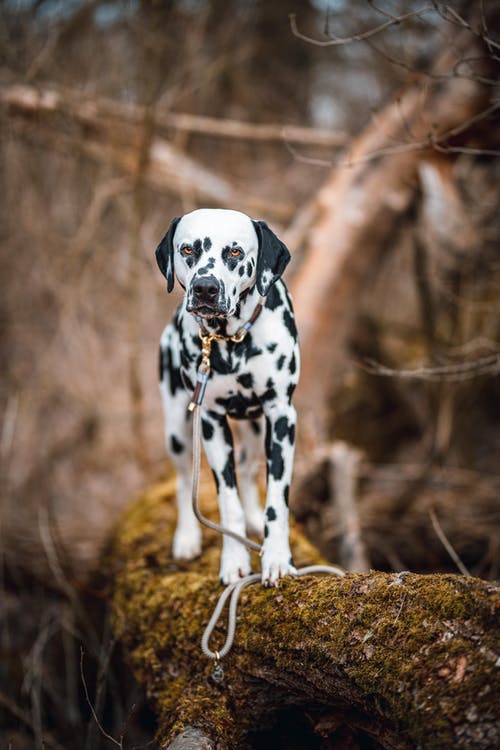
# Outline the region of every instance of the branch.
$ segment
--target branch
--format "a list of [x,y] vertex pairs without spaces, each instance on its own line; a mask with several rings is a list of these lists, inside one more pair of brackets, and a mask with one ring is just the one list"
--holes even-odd
[[327,40],[320,40],[314,39],[303,34],[298,30],[296,20],[296,14],[293,13],[289,15],[290,24],[292,32],[296,37],[313,45],[323,47],[337,46],[347,44],[356,41],[363,41],[393,26],[399,25],[409,18],[415,17],[419,17],[423,14],[431,11],[435,13],[435,8],[431,5],[417,10],[409,12],[400,16],[394,17],[383,23],[364,32],[341,38],[333,35],[333,39]]
[[500,371],[500,355],[495,354],[484,356],[472,361],[443,366],[431,367],[424,366],[413,369],[392,369],[372,360],[367,360],[363,363],[359,361],[355,363],[367,372],[380,376],[433,381],[459,382],[485,376],[496,376]]
[[[262,142],[285,142],[330,148],[344,146],[349,138],[344,132],[327,129],[305,127],[272,123],[258,124],[229,119],[217,118],[186,113],[163,112],[159,110],[154,113],[153,124],[156,133],[165,134],[172,130],[218,138]],[[93,119],[97,114],[117,121],[140,126],[144,119],[144,107],[134,104],[121,102],[103,97],[77,96],[67,89],[50,84],[42,91],[23,84],[12,84],[0,90],[0,101],[19,111],[36,112],[42,110],[67,112],[68,106],[76,107],[76,114]]]
[[[110,105],[108,100],[104,106],[101,100],[79,100],[74,96],[49,88],[38,91],[32,87],[16,85],[0,90],[0,103],[7,107],[19,134],[31,138],[35,137],[55,149],[73,153],[76,147],[87,156],[98,161],[108,163],[127,175],[135,177],[142,143],[142,123],[137,120],[139,114],[144,115],[144,108],[133,108],[133,115],[127,119],[121,105]],[[261,214],[279,221],[288,220],[292,212],[292,206],[246,194],[232,184],[223,176],[188,156],[156,133],[150,140],[143,178],[146,183],[157,190],[183,196],[189,191],[195,200],[232,208],[237,205],[251,213]],[[64,128],[70,121],[75,126],[71,135],[67,135],[56,115],[64,114]],[[118,128],[116,114],[121,112],[122,118]]]

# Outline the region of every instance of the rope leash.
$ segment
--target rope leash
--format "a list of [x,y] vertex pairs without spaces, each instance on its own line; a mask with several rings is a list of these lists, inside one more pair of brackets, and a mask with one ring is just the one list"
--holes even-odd
[[[262,553],[262,546],[251,540],[206,518],[200,511],[198,501],[201,458],[201,419],[200,410],[210,372],[210,361],[211,345],[213,340],[233,341],[240,344],[261,313],[265,300],[260,298],[252,316],[234,336],[226,336],[208,333],[201,325],[199,334],[202,344],[202,358],[198,369],[196,386],[188,410],[193,413],[193,463],[192,486],[192,505],[195,516],[202,524],[223,535],[230,536],[248,548]],[[243,589],[261,580],[261,574],[251,574],[227,586],[220,596],[202,637],[201,648],[206,657],[214,661],[211,677],[214,682],[221,683],[224,679],[224,671],[219,661],[229,653],[234,641],[238,600]],[[211,651],[209,641],[229,598],[228,620],[226,640],[220,650]],[[344,571],[335,566],[313,565],[297,569],[295,576],[299,577],[311,574],[345,575]]]

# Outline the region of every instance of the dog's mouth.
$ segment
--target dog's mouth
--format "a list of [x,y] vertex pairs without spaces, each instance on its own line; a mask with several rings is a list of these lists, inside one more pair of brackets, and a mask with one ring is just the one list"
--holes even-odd
[[201,317],[208,318],[228,318],[228,311],[219,307],[206,304],[195,305],[193,304],[188,304],[186,308],[188,312]]

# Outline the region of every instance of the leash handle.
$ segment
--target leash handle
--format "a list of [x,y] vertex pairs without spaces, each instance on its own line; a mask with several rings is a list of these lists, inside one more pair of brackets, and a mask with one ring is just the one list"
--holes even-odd
[[193,412],[196,408],[200,406],[203,400],[209,376],[210,370],[202,369],[203,365],[200,365],[197,374],[197,382],[190,402],[188,406],[188,411]]

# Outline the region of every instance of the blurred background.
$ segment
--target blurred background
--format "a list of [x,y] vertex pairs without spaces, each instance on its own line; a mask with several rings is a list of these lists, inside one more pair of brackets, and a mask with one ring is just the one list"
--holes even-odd
[[459,571],[494,579],[499,566],[500,320],[498,63],[500,4],[496,2],[414,2],[354,0],[4,0],[0,5],[1,344],[0,377],[0,745],[13,748],[110,747],[91,713],[90,702],[104,726],[128,748],[149,741],[154,733],[153,720],[118,658],[96,573],[103,549],[122,508],[140,489],[167,472],[157,380],[157,346],[162,329],[180,300],[179,290],[168,296],[153,251],[173,218],[202,205],[235,208],[267,221],[287,243],[294,257],[285,277],[294,295],[305,366],[298,395],[300,437],[291,507],[299,523],[327,557],[355,570]]

